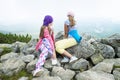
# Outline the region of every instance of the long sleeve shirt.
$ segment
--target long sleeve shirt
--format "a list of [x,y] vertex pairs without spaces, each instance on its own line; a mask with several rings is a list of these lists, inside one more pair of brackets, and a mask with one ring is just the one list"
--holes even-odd
[[[50,34],[47,27],[44,29],[44,36],[43,37],[48,39],[50,43],[51,46],[50,47],[53,51],[55,47],[54,46],[54,40],[55,42],[54,37],[54,33],[52,31],[52,34]],[[42,44],[42,39],[41,37],[36,45],[36,50],[38,51],[39,48]]]

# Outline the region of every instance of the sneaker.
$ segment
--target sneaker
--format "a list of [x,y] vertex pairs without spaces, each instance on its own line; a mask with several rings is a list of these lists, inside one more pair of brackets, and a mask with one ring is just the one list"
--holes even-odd
[[57,59],[52,59],[52,65],[57,65]]
[[69,62],[69,58],[68,57],[64,57],[61,61],[61,63],[65,63]]
[[74,56],[70,58],[70,62],[68,63],[70,63],[74,61],[78,60],[78,58]]
[[45,70],[41,69],[37,69],[33,71],[33,76],[37,76],[38,73],[41,73]]

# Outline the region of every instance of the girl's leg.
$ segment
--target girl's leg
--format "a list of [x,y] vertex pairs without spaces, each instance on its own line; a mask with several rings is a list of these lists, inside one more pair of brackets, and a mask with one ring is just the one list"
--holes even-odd
[[44,64],[47,57],[46,56],[48,55],[48,51],[46,50],[42,51],[42,52],[39,57],[38,62],[36,64],[36,69],[41,69]]
[[77,45],[77,43],[75,39],[73,38],[67,38],[69,39],[65,39],[58,41],[55,43],[56,49],[57,52],[66,56],[70,58],[73,56],[68,52],[64,49],[66,49],[75,45]]

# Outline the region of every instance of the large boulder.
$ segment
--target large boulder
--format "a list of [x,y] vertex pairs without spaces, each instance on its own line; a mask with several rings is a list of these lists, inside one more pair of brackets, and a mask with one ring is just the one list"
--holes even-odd
[[17,41],[16,42],[12,44],[12,48],[13,52],[19,53],[20,52],[20,48],[26,45],[26,43]]
[[34,60],[34,55],[24,55],[26,56],[21,56],[20,59],[21,59],[25,62],[30,62]]
[[104,56],[103,58],[101,50],[95,50],[95,54],[90,57],[93,64],[95,64],[95,65],[99,63],[104,60]]
[[9,59],[3,63],[2,64],[2,70],[3,74],[10,76],[11,76],[15,73],[17,73],[23,69],[23,67],[24,69],[26,64],[20,59],[16,58],[11,58]]
[[84,71],[89,69],[89,62],[86,60],[81,58],[81,59],[72,64],[71,65],[71,69],[76,70]]
[[103,39],[101,39],[101,42],[105,44],[111,45],[113,47],[120,47],[120,34],[116,33],[118,34],[114,34],[107,38]]
[[86,59],[87,58],[88,58],[94,54],[95,53],[95,49],[94,49],[93,45],[84,40],[83,40],[79,43],[81,44],[79,44],[67,49],[69,51],[67,52],[73,53],[73,55],[77,56],[78,58],[82,58],[81,57]]
[[34,60],[29,63],[28,62],[26,69],[27,67],[27,71],[31,73],[35,68],[36,62],[39,60],[36,59]]
[[17,80],[28,80],[28,77],[22,77]]
[[99,43],[95,43],[93,44],[95,49],[98,50],[100,50],[101,53],[104,58],[114,58],[115,57],[115,53],[114,49],[110,46],[105,44]]
[[113,75],[111,74],[100,71],[96,71],[88,70],[89,71],[85,71],[76,75],[76,80],[115,80]]
[[53,67],[52,72],[53,77],[54,76],[58,76],[63,80],[70,80],[74,77],[75,73],[74,71],[67,69],[66,70],[61,67]]
[[1,55],[0,61],[3,62],[11,58],[17,58],[19,55],[17,53],[11,52],[6,54],[2,56]]
[[107,62],[103,62],[105,61],[99,63],[90,70],[98,71],[101,71],[109,73],[111,73],[113,69],[114,63],[114,62],[109,63]]

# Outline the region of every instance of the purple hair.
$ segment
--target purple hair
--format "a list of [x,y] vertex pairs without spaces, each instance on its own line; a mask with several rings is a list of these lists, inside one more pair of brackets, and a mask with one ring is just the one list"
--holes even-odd
[[43,26],[48,26],[51,22],[52,24],[53,20],[52,16],[48,15],[47,15],[44,17]]

